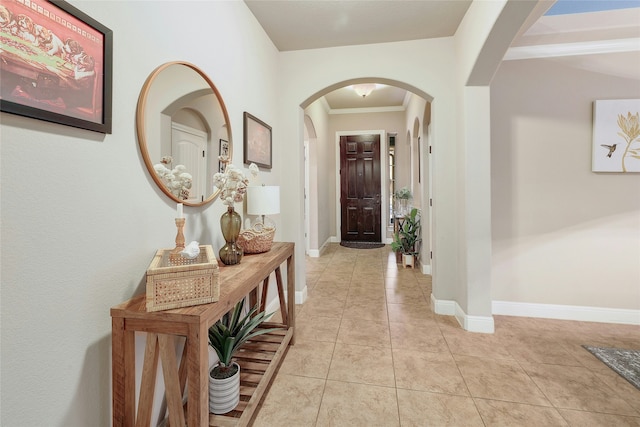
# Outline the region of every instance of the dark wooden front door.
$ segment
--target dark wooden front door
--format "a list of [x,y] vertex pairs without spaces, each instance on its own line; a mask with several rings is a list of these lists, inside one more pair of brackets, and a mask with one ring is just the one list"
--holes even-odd
[[381,196],[380,139],[379,135],[340,136],[341,194],[341,241],[381,242]]

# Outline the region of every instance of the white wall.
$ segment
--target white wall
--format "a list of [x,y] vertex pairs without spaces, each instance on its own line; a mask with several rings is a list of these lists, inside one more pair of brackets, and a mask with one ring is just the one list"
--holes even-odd
[[[280,55],[278,109],[280,113],[280,126],[288,147],[287,158],[300,166],[290,171],[292,179],[284,190],[288,198],[299,201],[287,210],[282,219],[291,225],[288,235],[297,242],[297,287],[300,292],[304,288],[303,263],[303,148],[303,109],[318,97],[345,82],[365,76],[381,81],[387,79],[414,88],[414,92],[433,100],[432,106],[434,227],[433,246],[436,256],[433,261],[433,296],[446,304],[435,304],[436,312],[443,314],[457,314],[464,327],[472,330],[493,331],[490,294],[490,227],[488,125],[473,117],[474,108],[484,111],[488,120],[488,90],[466,92],[467,79],[498,65],[495,52],[504,52],[517,29],[512,28],[520,20],[500,15],[506,2],[474,2],[455,37],[405,42],[285,52]],[[469,174],[464,172],[468,159],[478,152],[485,155]],[[480,200],[484,200],[480,206],[482,214],[477,221],[466,207]],[[509,10],[522,11],[530,10],[534,3],[510,2]],[[469,326],[467,314],[478,317],[488,325]],[[493,31],[495,20],[503,21],[500,33],[508,41],[500,40]],[[483,50],[492,54],[486,63],[476,59]],[[479,145],[474,143],[476,124],[481,137]],[[484,42],[492,37],[499,39],[489,44]],[[476,171],[482,172],[480,179],[476,179]],[[486,78],[483,84],[488,85],[490,79]],[[526,14],[517,18],[524,20]]]
[[310,200],[310,206],[311,232],[309,237],[311,250],[320,251],[322,247],[331,237],[331,224],[335,207],[335,169],[332,161],[333,157],[331,146],[332,139],[329,135],[329,117],[325,106],[321,99],[310,105],[305,111],[311,120],[316,131],[316,139],[310,143],[309,151],[310,173],[310,191],[307,196]]
[[419,190],[414,193],[414,206],[421,208],[421,216],[422,242],[420,260],[421,266],[430,265],[431,261],[429,257],[430,246],[429,225],[430,218],[429,197],[429,183],[430,175],[428,165],[429,159],[428,148],[429,142],[426,137],[424,118],[427,100],[416,95],[412,95],[407,105],[405,116],[405,126],[409,129],[413,129],[416,119],[419,124],[419,130],[412,130],[412,134],[417,141],[418,135],[421,139],[420,143],[421,149],[415,151],[420,154],[420,159],[415,159],[416,163],[420,162],[420,172],[421,176],[420,183],[415,186]]
[[[144,291],[144,273],[156,249],[173,245],[175,205],[158,190],[144,167],[135,138],[135,108],[139,91],[148,74],[160,63],[181,59],[200,65],[216,84],[229,110],[236,165],[242,162],[242,111],[247,111],[273,126],[273,170],[261,173],[262,182],[281,186],[282,213],[274,218],[279,226],[276,239],[296,242],[297,290],[304,289],[303,184],[303,107],[318,92],[338,82],[367,75],[406,83],[433,97],[432,112],[434,212],[434,291],[440,299],[465,302],[471,281],[466,279],[467,262],[460,254],[458,212],[479,193],[459,193],[457,170],[461,108],[458,101],[464,94],[452,70],[473,68],[477,49],[457,58],[464,66],[459,69],[453,38],[278,53],[242,2],[192,2],[74,1],[70,2],[114,31],[114,82],[113,135],[104,135],[1,113],[0,173],[2,182],[1,387],[1,425],[109,426],[110,422],[110,307]],[[494,231],[493,298],[514,301],[572,304],[591,304],[638,309],[637,283],[638,235],[638,188],[633,176],[590,174],[588,157],[591,99],[629,96],[630,91],[606,81],[569,75],[562,79],[547,77],[548,87],[561,95],[567,84],[585,84],[566,95],[566,108],[551,116],[545,111],[528,112],[528,101],[537,97],[535,91],[513,104],[524,110],[522,116],[503,114],[509,129],[519,140],[513,169],[492,169],[492,173],[504,176],[491,203]],[[223,207],[217,202],[205,208],[186,208],[187,237],[218,248],[223,244],[218,222]],[[543,124],[559,143],[586,143],[569,153],[564,145],[547,144],[548,150],[536,150],[540,140],[529,135]],[[546,214],[536,202],[541,197],[552,209],[565,208],[559,214],[533,219],[531,212]],[[561,174],[566,166],[553,163],[560,157],[583,164],[579,170]],[[549,180],[536,167],[550,161],[558,174]],[[473,173],[460,177],[473,182]],[[558,291],[544,293],[556,284]],[[574,249],[576,258],[565,255]],[[561,155],[541,157],[547,152]],[[491,27],[491,17],[483,27]]]
[[[73,5],[114,31],[113,134],[105,135],[4,113],[0,114],[2,203],[1,366],[1,425],[6,426],[110,426],[110,348],[111,332],[110,307],[144,291],[144,273],[157,249],[175,244],[175,204],[158,191],[144,166],[135,135],[135,109],[139,92],[148,74],[161,62],[184,59],[201,67],[216,84],[230,113],[235,163],[242,164],[242,112],[247,111],[274,126],[274,170],[260,173],[263,183],[281,183],[280,171],[284,168],[282,135],[277,125],[277,52],[243,2],[195,2],[71,1]],[[216,202],[205,208],[186,208],[186,238],[219,248],[223,240],[218,225],[223,206]],[[287,192],[283,192],[282,205],[287,206]],[[273,218],[281,224],[282,215]]]
[[[302,236],[302,223],[303,205],[302,194],[303,160],[302,145],[298,142],[303,140],[303,116],[302,109],[326,89],[333,85],[366,75],[379,79],[388,79],[409,85],[435,99],[433,107],[439,114],[434,114],[434,119],[439,125],[434,128],[434,141],[441,145],[441,149],[436,150],[434,162],[441,162],[442,168],[433,172],[442,174],[434,189],[443,197],[439,209],[441,233],[437,238],[444,261],[438,279],[444,288],[457,280],[456,251],[456,241],[450,237],[456,235],[455,204],[450,196],[455,193],[455,179],[449,178],[456,172],[445,166],[455,163],[455,153],[450,144],[454,139],[456,124],[452,69],[454,69],[453,42],[451,38],[407,42],[288,52],[282,52],[279,73],[280,77],[279,96],[280,126],[293,165],[297,161],[300,166],[289,171],[291,175],[286,191],[291,199],[298,197],[299,203],[289,208],[282,220],[291,225],[290,237]],[[303,271],[303,253],[296,253],[297,271]],[[295,282],[300,291],[304,285],[304,276],[299,276]],[[296,240],[298,249],[303,247],[301,240]],[[296,229],[295,224],[300,224],[300,230]],[[404,67],[396,67],[399,62]]]
[[[627,79],[570,66],[555,58],[532,60],[506,61],[500,67],[491,88],[491,124],[493,278],[492,297],[498,301],[537,304],[583,306],[582,315],[588,314],[590,307],[636,310],[635,318],[637,323],[640,306],[640,176],[632,173],[591,173],[592,119],[592,102],[599,99],[640,98],[640,79]],[[616,62],[616,54],[600,57],[612,67]]]
[[[457,109],[459,120],[456,138],[456,156],[454,164],[448,165],[456,168],[457,192],[457,245],[458,281],[449,290],[455,315],[465,329],[480,332],[494,332],[490,294],[491,284],[491,244],[490,169],[489,84],[511,42],[536,6],[536,2],[521,2],[498,0],[490,2],[473,1],[455,35],[456,61],[456,92],[458,103]],[[436,243],[439,235],[437,191],[433,191],[436,214],[434,218],[434,233]],[[434,287],[434,299],[444,292],[438,287]],[[443,314],[449,313],[450,309],[439,309],[436,303],[436,312]],[[434,157],[434,170],[439,169],[441,165]],[[436,256],[440,257],[438,247],[434,245]],[[434,277],[438,275],[438,270],[434,269]],[[434,267],[439,265],[435,258]]]

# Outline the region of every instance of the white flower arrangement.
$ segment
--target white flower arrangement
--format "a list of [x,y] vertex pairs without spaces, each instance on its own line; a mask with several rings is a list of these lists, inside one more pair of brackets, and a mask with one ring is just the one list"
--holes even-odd
[[[243,201],[249,181],[245,175],[243,170],[229,163],[228,156],[220,156],[219,160],[226,164],[225,171],[222,173],[219,172],[213,175],[213,182],[214,186],[221,190],[220,198],[225,205],[230,206]],[[249,166],[249,170],[253,177],[257,176],[259,170],[257,164],[253,163]]]
[[161,163],[154,165],[154,170],[172,194],[181,200],[185,200],[189,198],[189,190],[192,186],[192,175],[186,172],[186,167],[183,165],[176,165],[173,169],[169,169],[166,165],[170,166],[173,161],[172,156],[162,156]]

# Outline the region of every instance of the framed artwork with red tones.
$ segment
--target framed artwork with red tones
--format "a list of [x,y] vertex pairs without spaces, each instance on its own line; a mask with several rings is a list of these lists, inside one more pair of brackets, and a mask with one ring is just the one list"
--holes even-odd
[[0,0],[0,111],[103,133],[112,133],[112,71],[113,35],[111,30],[64,1]]

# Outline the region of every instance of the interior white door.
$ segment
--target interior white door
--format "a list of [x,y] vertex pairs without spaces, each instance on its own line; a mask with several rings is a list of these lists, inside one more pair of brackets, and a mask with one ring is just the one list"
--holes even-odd
[[186,171],[192,175],[193,181],[187,202],[198,203],[204,200],[206,191],[207,139],[207,135],[205,132],[176,123],[172,123],[172,148],[173,166],[180,164],[186,166]]

